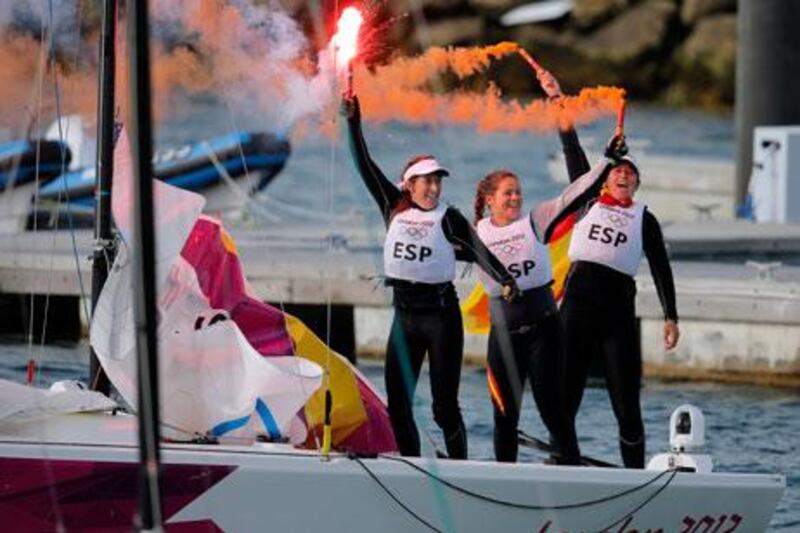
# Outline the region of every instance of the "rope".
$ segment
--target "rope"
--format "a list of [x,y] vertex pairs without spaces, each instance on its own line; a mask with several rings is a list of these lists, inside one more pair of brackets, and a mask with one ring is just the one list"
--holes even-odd
[[[669,473],[673,473],[672,478],[677,471],[673,469],[663,471],[644,483],[614,494],[591,500],[567,504],[553,505],[536,505],[504,500],[481,494],[462,487],[435,474],[417,465],[404,457],[381,454],[381,458],[402,463],[456,492],[485,502],[511,508],[531,510],[560,510],[587,507],[615,500],[642,490],[651,485]],[[671,477],[667,484],[672,481]]]
[[672,472],[672,474],[665,484],[660,487],[650,496],[628,513],[618,520],[602,529],[598,530],[598,532],[602,532],[607,531],[629,518],[652,501],[664,490],[668,487],[676,476],[678,471],[677,469],[670,469],[663,472]]
[[[38,141],[42,138],[41,125],[41,114],[43,106],[43,96],[44,74],[46,66],[46,47],[41,45],[40,62],[35,85],[36,90],[35,103],[36,109],[33,120],[35,121],[37,133],[36,137],[37,143],[34,174],[35,179],[33,203],[34,207],[33,229],[34,237],[38,232],[38,218],[37,214],[39,202],[39,196],[41,153],[41,143]],[[34,350],[33,334],[35,317],[35,292],[32,290],[30,294],[29,307],[28,340],[29,354],[28,359],[36,364],[36,376],[33,380],[33,385],[37,380],[39,369],[38,361],[39,355]],[[45,25],[42,19],[39,38],[41,43],[45,42],[46,38]]]
[[430,523],[414,511],[407,505],[400,500],[378,477],[374,472],[372,472],[360,458],[356,456],[350,457],[365,470],[365,471],[376,484],[396,503],[409,515],[415,520],[427,528],[432,531],[441,533],[442,531]]

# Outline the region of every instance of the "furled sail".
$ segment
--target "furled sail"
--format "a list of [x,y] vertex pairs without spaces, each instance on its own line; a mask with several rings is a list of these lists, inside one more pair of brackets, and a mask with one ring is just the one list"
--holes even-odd
[[[156,256],[159,322],[158,327],[161,410],[162,422],[186,432],[219,435],[253,436],[263,434],[279,440],[297,428],[296,415],[321,383],[322,370],[319,366],[302,358],[288,357],[264,358],[250,343],[226,310],[215,308],[202,290],[194,267],[181,256],[181,251],[196,223],[204,202],[200,196],[154,180],[155,223],[157,238]],[[101,363],[113,384],[130,405],[136,405],[136,370],[133,292],[131,261],[131,242],[132,170],[129,146],[124,130],[115,149],[115,171],[112,210],[123,241],[92,319],[91,341]]]

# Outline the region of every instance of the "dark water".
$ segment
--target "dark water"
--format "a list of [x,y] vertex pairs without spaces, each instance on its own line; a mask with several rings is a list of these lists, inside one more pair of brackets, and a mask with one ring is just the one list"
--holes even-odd
[[[658,453],[668,448],[668,420],[673,409],[682,403],[691,403],[701,408],[705,414],[707,450],[713,457],[718,471],[780,473],[787,476],[787,487],[769,531],[800,531],[800,456],[797,449],[800,430],[800,393],[740,386],[694,383],[667,383],[649,380],[642,391],[648,454]],[[583,454],[619,464],[616,440],[616,426],[605,389],[591,387],[586,393],[578,420],[578,430]],[[464,368],[460,398],[469,436],[470,458],[492,459],[492,416],[484,372],[475,368]],[[39,363],[38,383],[43,386],[60,379],[75,378],[85,380],[89,370],[85,361],[86,345],[75,347],[36,347],[33,352]],[[442,436],[431,417],[428,374],[423,372],[417,392],[415,410],[420,430],[428,433],[439,447],[443,448]],[[4,345],[0,359],[0,377],[23,382],[30,348],[22,345]],[[529,393],[524,400],[521,428],[544,439],[546,434]],[[383,391],[382,364],[363,363],[361,369],[379,389]],[[543,455],[522,448],[520,461],[540,461]],[[433,455],[432,448],[424,434],[422,439],[424,454]]]
[[[471,219],[476,182],[492,169],[508,168],[520,175],[526,205],[556,196],[562,186],[551,181],[546,163],[561,149],[556,132],[484,133],[467,126],[413,125],[396,122],[373,125],[365,118],[365,137],[373,158],[390,180],[398,179],[405,162],[412,154],[434,154],[452,173],[444,184],[443,199],[461,209]],[[272,228],[285,227],[287,233],[295,233],[302,229],[327,231],[347,236],[365,233],[375,241],[381,238],[383,225],[378,211],[355,170],[348,147],[344,124],[338,118],[337,137],[315,135],[312,130],[292,139],[292,155],[282,173],[251,206],[255,220],[248,222],[257,228],[267,224]],[[731,160],[733,152],[734,129],[731,115],[702,114],[656,107],[629,107],[626,120],[626,131],[632,154],[640,156],[644,154]],[[196,141],[201,131],[203,138],[225,133],[234,127],[246,130],[271,129],[257,117],[238,114],[207,102],[197,102],[198,112],[184,119],[163,125],[158,131],[161,143]],[[614,130],[613,119],[605,119],[577,128],[584,148],[599,153]],[[645,165],[641,170],[646,177],[647,169]]]

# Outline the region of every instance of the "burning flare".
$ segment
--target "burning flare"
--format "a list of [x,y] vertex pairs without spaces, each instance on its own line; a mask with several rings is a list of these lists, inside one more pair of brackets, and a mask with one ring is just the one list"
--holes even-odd
[[337,33],[332,37],[336,52],[336,63],[338,68],[345,68],[357,54],[358,36],[360,27],[363,22],[363,18],[359,10],[353,7],[349,7],[344,9],[337,23]]

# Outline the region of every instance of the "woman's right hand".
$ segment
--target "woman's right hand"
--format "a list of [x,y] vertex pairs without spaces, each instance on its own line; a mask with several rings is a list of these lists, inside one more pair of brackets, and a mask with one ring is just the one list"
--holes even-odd
[[348,120],[356,119],[360,118],[360,105],[357,96],[344,94],[342,97],[340,108],[340,113]]
[[608,158],[616,160],[619,160],[629,153],[624,134],[615,134],[609,141],[606,146],[604,155]]

